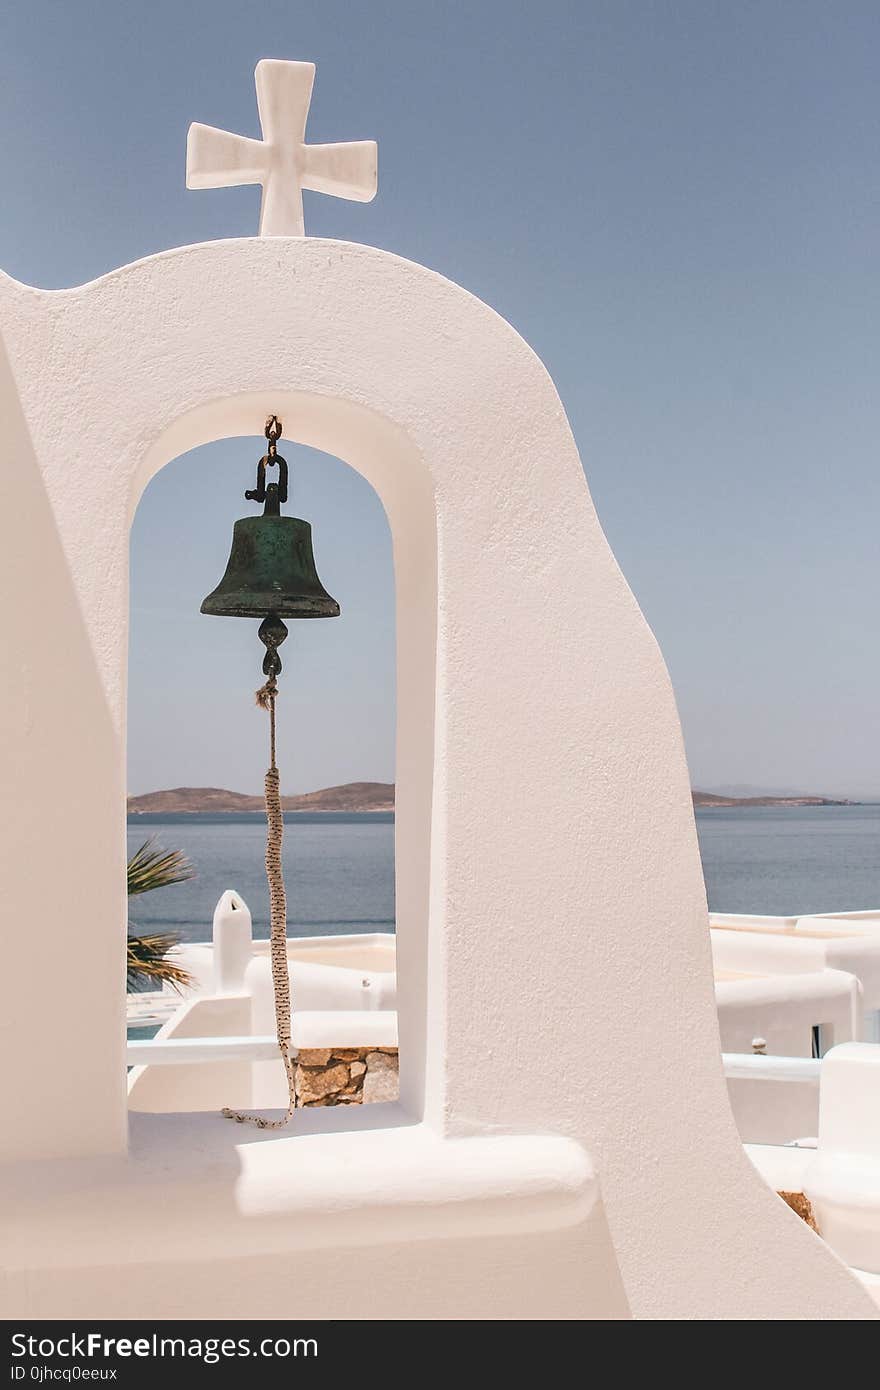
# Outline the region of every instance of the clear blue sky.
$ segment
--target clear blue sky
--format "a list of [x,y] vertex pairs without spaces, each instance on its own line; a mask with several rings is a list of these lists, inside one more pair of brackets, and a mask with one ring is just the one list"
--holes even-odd
[[[880,6],[855,0],[681,0],[677,3],[577,0],[451,2],[296,0],[59,3],[9,0],[0,14],[0,267],[23,282],[67,287],[165,247],[256,231],[259,189],[186,192],[183,178],[186,129],[192,118],[258,136],[252,69],[261,55],[315,60],[318,72],[308,134],[313,141],[375,136],[381,150],[379,199],[366,206],[306,194],[310,232],[369,242],[437,268],[495,306],[542,355],[565,401],[606,534],[663,648],[676,687],[694,783],[880,794],[880,402],[877,343],[880,320]],[[264,726],[251,707],[259,654],[250,624],[199,617],[198,602],[219,579],[258,441],[229,441],[171,464],[148,490],[134,526],[131,682],[131,790],[195,783],[258,790],[264,764]],[[301,625],[288,643],[283,760],[290,790],[393,775],[393,582],[386,522],[371,490],[343,464],[299,449],[292,454],[297,512],[313,520],[321,575],[345,609],[340,621]]]

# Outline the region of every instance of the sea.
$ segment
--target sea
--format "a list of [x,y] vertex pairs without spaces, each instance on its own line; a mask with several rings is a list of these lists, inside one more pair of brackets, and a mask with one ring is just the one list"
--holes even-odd
[[[880,907],[880,804],[846,806],[697,809],[696,820],[709,907],[713,911],[791,915]],[[332,935],[394,930],[394,819],[391,813],[290,813],[285,816],[284,867],[288,890],[288,932],[290,936]],[[213,909],[223,890],[234,887],[252,909],[255,937],[268,937],[268,897],[264,869],[265,819],[260,815],[192,815],[146,814],[129,817],[129,853],[151,837],[163,848],[184,850],[197,874],[192,881],[140,896],[130,902],[132,924],[142,931],[176,930],[185,941],[210,941]]]

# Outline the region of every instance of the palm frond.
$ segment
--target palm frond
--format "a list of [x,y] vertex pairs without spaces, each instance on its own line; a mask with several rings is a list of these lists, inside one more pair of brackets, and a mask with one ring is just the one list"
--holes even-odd
[[[177,932],[166,932],[141,934],[129,924],[127,959],[127,989],[131,992],[159,989],[167,984],[179,992],[195,983],[187,970],[168,958],[171,951],[180,944],[181,938]],[[155,846],[155,838],[150,838],[141,845],[129,859],[127,869],[127,890],[130,897],[190,880],[195,876],[191,863],[181,851],[166,851]]]
[[132,992],[159,989],[167,983],[179,993],[194,984],[193,978],[187,970],[168,959],[169,952],[181,942],[179,934],[171,932],[143,935],[129,935],[127,946],[127,991]]
[[144,842],[129,859],[127,869],[127,890],[130,897],[142,894],[164,886],[169,886],[187,881],[195,877],[193,866],[185,854],[178,850],[167,851],[156,847],[154,837]]

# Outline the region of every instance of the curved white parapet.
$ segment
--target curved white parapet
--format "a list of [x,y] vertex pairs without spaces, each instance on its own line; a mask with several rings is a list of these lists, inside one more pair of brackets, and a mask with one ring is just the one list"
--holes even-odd
[[852,974],[859,980],[863,991],[863,1007],[868,1010],[880,1008],[880,937],[868,922],[820,918],[785,919],[736,917],[713,914],[710,920],[713,958],[716,970],[745,971],[773,974],[795,974],[832,969]]
[[808,914],[798,918],[798,924],[802,923],[807,927],[817,924],[843,924],[843,929],[848,924],[855,925],[859,931],[880,932],[880,908],[832,913]]
[[290,1138],[279,1145],[243,1145],[240,1151],[241,1173],[236,1186],[236,1202],[241,1218],[272,1216],[273,1222],[296,1221],[296,1241],[312,1248],[340,1243],[340,1231],[333,1232],[334,1219],[339,1222],[345,1244],[374,1238],[388,1222],[400,1223],[411,1239],[541,1230],[573,1225],[586,1218],[599,1192],[596,1176],[586,1151],[577,1142],[560,1137],[529,1135],[443,1139],[423,1124],[363,1132],[359,1135],[318,1133]]
[[[313,1011],[328,1010],[357,1011],[394,1009],[396,1002],[396,983],[394,973],[361,968],[357,969],[301,959],[289,954],[288,967],[292,996],[297,1010]],[[270,959],[261,954],[250,961],[245,974],[244,990],[253,998],[254,1032],[270,1031],[274,1015],[274,996]]]
[[880,1044],[852,1043],[832,1049],[823,1060],[821,1073],[818,1152],[804,1175],[804,1191],[812,1204],[819,1232],[846,1264],[873,1274],[880,1274]]
[[[298,1009],[388,1009],[396,1003],[396,937],[392,931],[288,938],[286,957],[295,993],[298,978],[304,983],[304,994],[296,996]],[[175,951],[175,959],[193,977],[192,989],[182,991],[185,998],[250,992],[254,980],[262,982],[268,973],[269,943],[266,938],[254,939],[250,909],[244,899],[234,888],[224,891],[215,909],[211,942],[183,942]],[[249,983],[246,972],[253,963],[255,972]]]
[[[236,1254],[345,1246],[378,1236],[384,1243],[400,1236],[432,1239],[557,1228],[577,1224],[587,1216],[598,1195],[598,1182],[588,1154],[578,1142],[559,1136],[522,1135],[445,1139],[423,1124],[408,1124],[396,1105],[372,1105],[354,1120],[347,1111],[328,1119],[319,1112],[300,1111],[285,1137],[243,1130],[219,1116],[137,1116],[132,1128],[132,1152],[128,1163],[109,1166],[97,1190],[81,1190],[74,1210],[46,1170],[44,1183],[24,1166],[11,1174],[3,1205],[4,1249],[12,1261],[26,1257],[37,1264],[54,1265],[67,1235],[90,1223],[89,1260],[134,1263],[153,1247],[169,1259],[190,1254],[195,1226],[203,1240],[202,1253],[223,1254],[230,1227],[236,1227]],[[167,1200],[160,1208],[145,1200],[147,1189],[158,1180],[167,1185]]]
[[[158,1258],[164,1273],[151,1289],[150,1317],[173,1316],[183,1298],[196,1316],[290,1317],[292,1284],[312,1316],[380,1317],[391,1309],[397,1317],[423,1316],[428,1289],[434,1317],[473,1317],[481,1262],[462,1258],[465,1250],[497,1264],[490,1277],[492,1306],[501,1318],[530,1307],[533,1316],[625,1318],[630,1312],[611,1253],[594,1166],[585,1148],[570,1138],[535,1134],[446,1139],[424,1125],[411,1125],[396,1105],[377,1105],[360,1114],[301,1111],[287,1137],[260,1135],[211,1116],[136,1116],[130,1159],[103,1164],[99,1182],[85,1182],[64,1163],[21,1164],[8,1173],[0,1208],[6,1268],[27,1268],[30,1277],[10,1280],[4,1316],[142,1316],[131,1304],[129,1276]],[[316,1280],[277,1277],[274,1269],[308,1257],[308,1269],[333,1269]],[[351,1258],[351,1252],[376,1247],[378,1262],[370,1279]],[[422,1269],[417,1278],[399,1250],[419,1250]],[[210,1262],[210,1280],[193,1275],[195,1259]],[[565,1280],[554,1280],[552,1270],[565,1267]],[[584,1304],[587,1281],[597,1290]],[[242,1279],[223,1272],[247,1268]]]
[[852,973],[824,968],[800,973],[716,970],[715,989],[722,1049],[731,1053],[750,1053],[756,1036],[765,1039],[767,1054],[777,1056],[808,1057],[813,1055],[813,1029],[819,1025],[825,1030],[826,1046],[857,1040],[860,1036],[861,996],[859,981]]

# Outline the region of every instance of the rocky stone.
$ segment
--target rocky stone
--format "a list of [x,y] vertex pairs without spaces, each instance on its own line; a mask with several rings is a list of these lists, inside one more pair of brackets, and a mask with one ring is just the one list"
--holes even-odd
[[363,1103],[372,1103],[392,1101],[398,1099],[399,1091],[398,1058],[395,1050],[377,1050],[367,1053],[366,1062],[367,1068],[363,1084]]
[[302,1066],[308,1067],[325,1066],[329,1061],[333,1054],[331,1049],[299,1049],[297,1056],[298,1063]]
[[787,1205],[814,1231],[818,1234],[818,1230],[813,1213],[811,1204],[808,1198],[803,1192],[781,1190],[777,1193]]
[[349,1083],[349,1071],[347,1065],[341,1063],[334,1066],[325,1067],[305,1068],[301,1064],[297,1066],[295,1082],[297,1095],[301,1098],[301,1103],[305,1104],[331,1095],[342,1090]]
[[375,1049],[368,1052],[365,1059],[368,1072],[386,1070],[389,1068],[397,1069],[397,1061],[396,1052],[390,1055],[387,1050],[379,1049]]
[[309,1107],[395,1100],[399,1090],[397,1048],[368,1048],[320,1049],[302,1049],[298,1052],[295,1079],[297,1103],[300,1107]]

